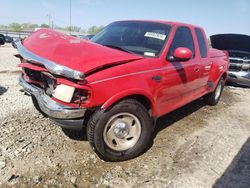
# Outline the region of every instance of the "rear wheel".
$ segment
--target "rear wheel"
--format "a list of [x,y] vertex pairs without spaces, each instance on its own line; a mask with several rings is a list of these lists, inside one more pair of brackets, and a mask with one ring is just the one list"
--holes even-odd
[[204,102],[209,105],[213,105],[212,106],[217,104],[219,101],[224,87],[224,83],[223,78],[221,78],[218,83],[214,91],[214,92],[208,94],[203,97],[204,98]]
[[153,128],[150,117],[147,111],[143,105],[137,101],[133,99],[127,99],[118,103],[106,111],[99,110],[93,114],[87,126],[87,133],[88,139],[91,145],[99,156],[103,159],[109,161],[120,161],[127,160],[133,158],[137,156],[146,150],[152,140],[152,132]]

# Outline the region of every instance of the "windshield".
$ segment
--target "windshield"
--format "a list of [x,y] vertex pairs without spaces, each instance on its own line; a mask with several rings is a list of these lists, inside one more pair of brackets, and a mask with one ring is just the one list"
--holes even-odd
[[159,55],[163,48],[165,44],[170,32],[171,26],[164,24],[151,22],[135,21],[122,21],[116,22],[111,24],[106,27],[99,33],[91,39],[91,41],[105,46],[125,51],[134,53],[140,55],[154,57]]

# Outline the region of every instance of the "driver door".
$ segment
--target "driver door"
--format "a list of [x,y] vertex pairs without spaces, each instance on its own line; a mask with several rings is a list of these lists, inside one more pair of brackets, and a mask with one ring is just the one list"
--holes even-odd
[[[159,99],[160,103],[161,111],[166,113],[183,105],[189,102],[192,98],[193,93],[197,88],[197,81],[199,77],[199,65],[198,67],[195,51],[195,47],[192,33],[189,27],[183,26],[179,26],[176,31],[174,37],[167,54],[166,63],[167,68],[163,70],[162,75],[163,75],[162,80],[162,88],[160,92]],[[187,61],[181,61],[175,60],[173,55],[176,48],[183,47],[187,48],[191,50],[193,55],[191,59]],[[169,61],[168,59],[173,59],[173,61]]]

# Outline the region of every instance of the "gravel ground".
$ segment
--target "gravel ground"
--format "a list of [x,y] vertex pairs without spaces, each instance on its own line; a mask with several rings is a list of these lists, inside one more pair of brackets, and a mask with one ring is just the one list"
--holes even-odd
[[115,163],[105,162],[99,159],[91,149],[85,137],[85,133],[66,132],[56,126],[37,112],[32,105],[31,98],[23,93],[17,82],[18,74],[18,59],[13,56],[17,52],[10,45],[0,46],[0,187],[130,187],[231,187],[250,187],[250,89],[230,87],[226,87],[219,105],[213,107],[205,106],[200,99],[163,117],[158,120],[154,140],[149,150],[139,157],[130,161]]

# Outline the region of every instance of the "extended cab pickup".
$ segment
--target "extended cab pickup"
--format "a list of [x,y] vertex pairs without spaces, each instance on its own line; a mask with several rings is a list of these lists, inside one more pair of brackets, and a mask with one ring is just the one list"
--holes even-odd
[[205,34],[202,28],[186,24],[161,21],[119,21],[111,24],[106,27],[89,41],[80,39],[50,30],[42,29],[37,31],[24,40],[16,43],[19,54],[15,55],[21,60],[19,67],[23,68],[19,80],[20,84],[27,92],[31,94],[34,105],[42,113],[64,128],[78,129],[82,130],[86,127],[88,140],[98,155],[105,160],[114,161],[120,161],[133,158],[144,152],[152,140],[152,134],[155,122],[157,118],[203,96],[205,104],[214,105],[218,103],[227,77],[228,63],[228,53],[219,50],[209,49]]

